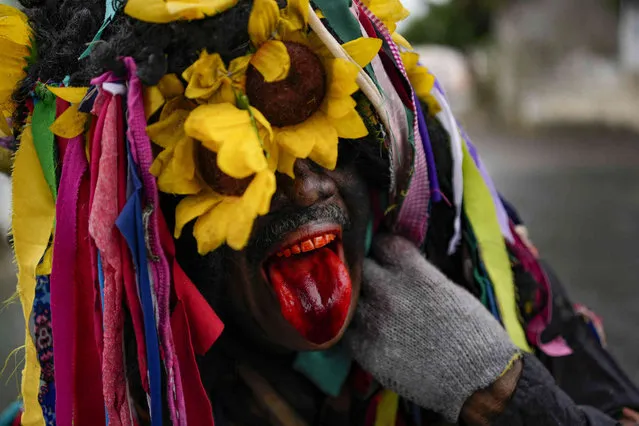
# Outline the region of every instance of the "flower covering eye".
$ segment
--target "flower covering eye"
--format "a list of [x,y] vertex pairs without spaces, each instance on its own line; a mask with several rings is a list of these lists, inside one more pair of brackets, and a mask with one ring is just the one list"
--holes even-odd
[[380,39],[360,38],[342,46],[352,59],[335,58],[315,34],[308,30],[309,0],[291,0],[282,11],[275,0],[255,0],[248,25],[251,47],[246,55],[237,58],[226,64],[218,53],[202,51],[197,61],[187,68],[182,75],[187,84],[183,93],[165,105],[159,122],[150,126],[148,132],[154,142],[164,149],[156,158],[151,171],[157,176],[160,190],[170,193],[187,195],[177,208],[176,236],[187,222],[197,219],[194,231],[202,255],[225,243],[238,250],[246,246],[255,218],[269,212],[270,200],[275,190],[275,173],[280,172],[294,178],[294,164],[297,159],[309,159],[328,169],[336,168],[339,138],[357,139],[368,135],[368,130],[358,112],[352,95],[359,90],[357,78],[362,68],[373,59],[381,47]]

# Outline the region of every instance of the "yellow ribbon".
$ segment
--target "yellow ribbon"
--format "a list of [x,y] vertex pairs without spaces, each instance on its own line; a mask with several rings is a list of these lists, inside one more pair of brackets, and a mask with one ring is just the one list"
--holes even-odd
[[497,217],[496,209],[489,190],[468,150],[466,143],[462,139],[463,159],[462,167],[463,173],[463,205],[477,239],[481,256],[493,286],[502,320],[505,328],[514,343],[522,350],[530,352],[531,350],[526,339],[524,331],[520,321],[516,300],[514,280],[508,255]]
[[23,132],[20,145],[14,160],[13,183],[13,225],[14,247],[18,270],[18,293],[22,304],[25,321],[25,345],[26,356],[22,379],[22,394],[24,402],[24,413],[22,417],[22,426],[44,426],[43,412],[38,401],[41,369],[29,327],[30,318],[35,296],[36,270],[47,248],[52,233],[55,215],[55,208],[51,192],[46,181],[35,149],[31,128],[29,124]]
[[377,406],[375,422],[374,426],[395,426],[399,404],[399,395],[387,389],[382,391],[382,394],[378,406]]

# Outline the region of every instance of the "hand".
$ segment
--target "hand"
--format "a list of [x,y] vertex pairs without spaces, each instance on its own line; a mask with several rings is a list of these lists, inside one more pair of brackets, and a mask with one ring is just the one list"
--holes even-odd
[[628,408],[624,408],[622,413],[622,417],[620,421],[622,425],[626,426],[635,425],[639,425],[639,413],[633,410]]
[[373,243],[372,258],[364,261],[362,293],[354,321],[346,336],[346,341],[354,358],[382,384],[423,407],[440,413],[453,422],[457,421],[463,404],[476,391],[487,388],[498,379],[518,353],[505,331],[486,309],[468,292],[450,281],[423,257],[414,245],[400,236],[378,236]]

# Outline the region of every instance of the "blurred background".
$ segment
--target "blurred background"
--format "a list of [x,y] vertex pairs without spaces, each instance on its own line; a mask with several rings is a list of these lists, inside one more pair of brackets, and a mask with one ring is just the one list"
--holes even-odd
[[[639,383],[639,341],[636,327],[639,323],[639,288],[636,277],[639,271],[639,75],[639,0],[402,0],[412,14],[399,28],[422,55],[422,62],[438,76],[458,116],[480,150],[502,194],[517,207],[529,228],[530,236],[544,258],[552,264],[569,289],[574,300],[587,305],[603,317],[610,349],[633,379]],[[15,399],[19,386],[22,352],[10,357],[11,351],[23,344],[23,325],[19,304],[0,304],[0,368],[5,367],[0,378],[0,408]],[[6,240],[0,237],[0,302],[10,299],[15,290],[15,272]],[[0,232],[7,233],[10,214],[10,180],[0,173]]]

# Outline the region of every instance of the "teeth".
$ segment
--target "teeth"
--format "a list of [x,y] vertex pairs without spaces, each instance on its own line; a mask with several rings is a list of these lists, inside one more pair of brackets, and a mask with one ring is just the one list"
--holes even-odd
[[312,241],[310,240],[306,240],[301,243],[301,246],[302,252],[308,252],[314,250],[315,248]]
[[303,252],[309,252],[318,249],[327,245],[334,241],[337,237],[333,234],[327,234],[319,236],[300,242],[299,244],[295,244],[277,253],[277,257],[284,257],[288,258],[295,255],[299,254]]

